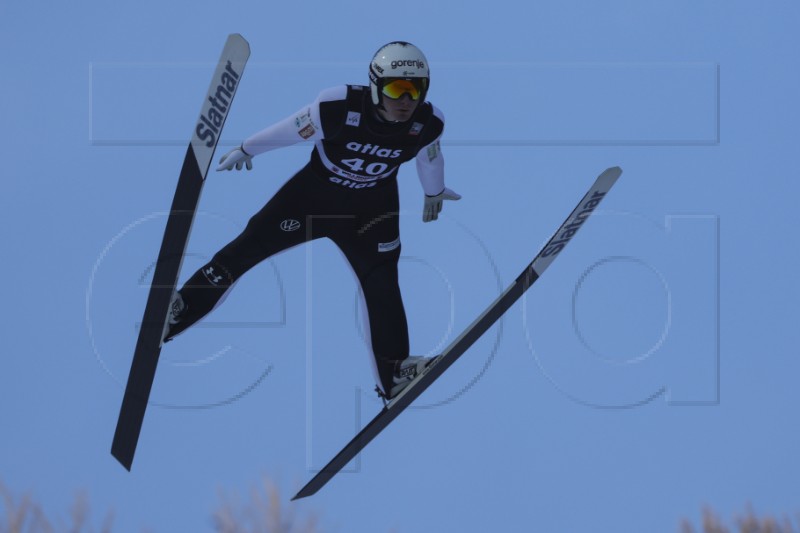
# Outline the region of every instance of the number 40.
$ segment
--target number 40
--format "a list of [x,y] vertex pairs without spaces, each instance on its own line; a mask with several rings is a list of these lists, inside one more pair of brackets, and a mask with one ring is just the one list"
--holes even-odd
[[365,160],[358,158],[342,160],[341,163],[345,165],[355,172],[359,172],[364,171],[368,174],[374,176],[384,173],[388,169],[388,165],[384,163],[376,162],[365,166]]

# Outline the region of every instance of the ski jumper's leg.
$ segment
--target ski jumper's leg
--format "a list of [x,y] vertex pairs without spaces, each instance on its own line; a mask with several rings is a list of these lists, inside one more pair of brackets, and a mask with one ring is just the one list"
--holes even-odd
[[250,269],[262,261],[279,252],[320,236],[310,234],[305,227],[306,214],[310,208],[308,197],[305,193],[305,184],[309,178],[305,168],[290,179],[249,222],[242,233],[213,256],[210,262],[203,266],[189,278],[179,292],[186,306],[179,322],[170,329],[169,338],[174,337],[200,320],[216,307],[233,284]]
[[353,220],[355,226],[350,226],[346,232],[337,232],[329,236],[339,246],[351,265],[359,281],[362,291],[368,319],[368,334],[375,363],[376,379],[385,391],[390,385],[396,362],[409,356],[409,338],[407,320],[398,281],[398,265],[401,247],[399,237],[399,204],[396,182],[374,190],[358,192],[361,211]]

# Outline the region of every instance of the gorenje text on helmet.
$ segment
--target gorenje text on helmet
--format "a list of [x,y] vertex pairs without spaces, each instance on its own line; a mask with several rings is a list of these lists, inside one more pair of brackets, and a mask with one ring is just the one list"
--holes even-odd
[[423,61],[417,60],[396,60],[391,62],[391,68],[394,69],[405,66],[408,67],[415,67],[420,69],[424,69],[425,65]]

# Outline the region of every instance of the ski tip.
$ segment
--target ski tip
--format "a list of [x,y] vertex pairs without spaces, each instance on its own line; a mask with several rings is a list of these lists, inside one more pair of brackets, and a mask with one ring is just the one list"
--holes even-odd
[[237,33],[232,33],[228,35],[228,41],[239,41],[247,51],[248,57],[250,53],[250,47],[249,43],[241,34]]
[[622,169],[618,166],[606,168],[598,178],[599,180],[612,183],[616,181],[622,173]]

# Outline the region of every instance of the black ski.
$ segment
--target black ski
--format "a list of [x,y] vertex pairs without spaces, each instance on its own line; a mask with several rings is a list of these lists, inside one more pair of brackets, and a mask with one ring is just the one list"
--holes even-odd
[[111,453],[127,470],[131,468],[160,354],[170,301],[174,292],[203,185],[233,99],[250,52],[248,42],[240,34],[230,34],[228,38],[213,77],[185,156],[156,264],[115,433]]
[[620,167],[612,167],[603,172],[566,220],[535,258],[506,290],[439,356],[433,360],[423,372],[396,397],[390,401],[378,415],[365,427],[319,472],[294,496],[294,500],[315,494],[345,466],[373,439],[419,396],[492,326],[523,294],[539,277],[571,239],[591,214],[622,173]]

